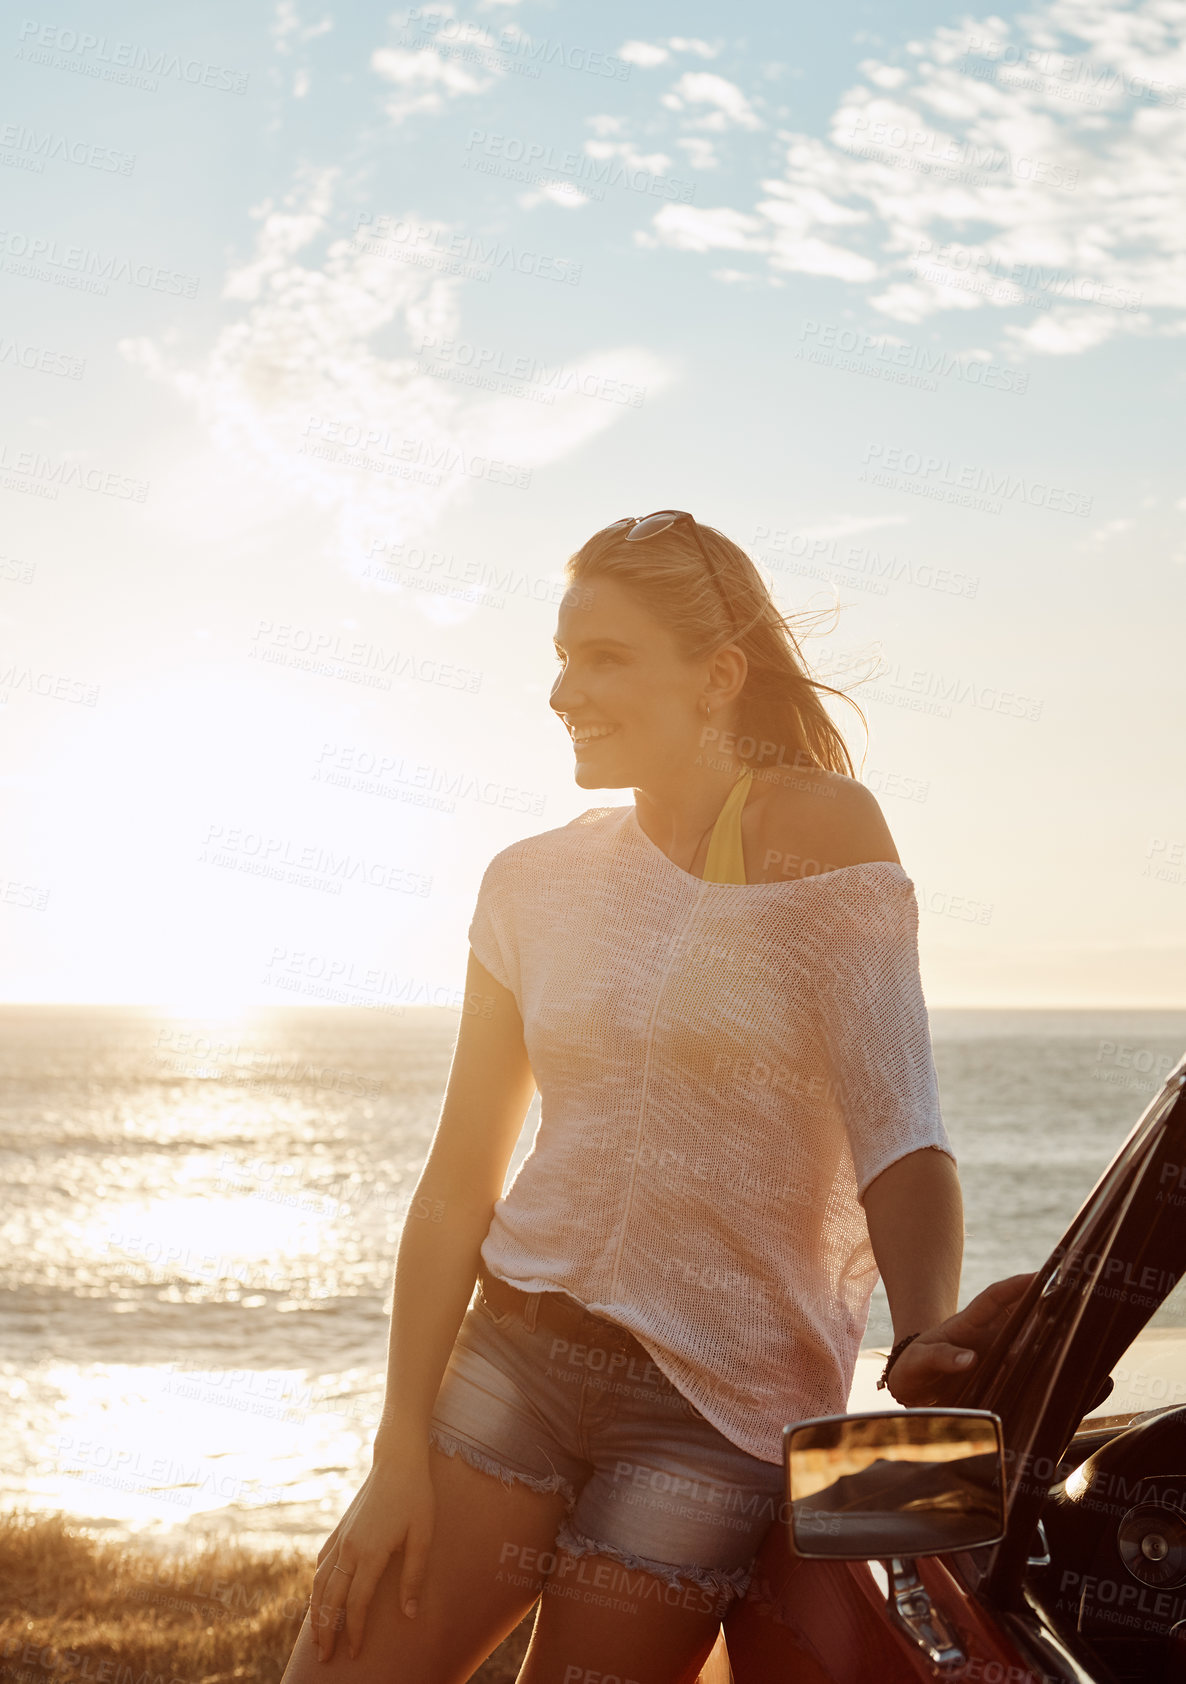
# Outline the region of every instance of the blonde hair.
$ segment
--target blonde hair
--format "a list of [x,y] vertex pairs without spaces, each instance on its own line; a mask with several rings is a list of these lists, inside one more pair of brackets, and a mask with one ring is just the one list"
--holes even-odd
[[[843,736],[823,705],[822,694],[840,697],[856,710],[868,735],[867,720],[852,696],[814,677],[807,667],[790,620],[778,610],[767,585],[746,552],[717,530],[697,522],[699,536],[714,564],[717,583],[710,575],[692,534],[678,525],[641,542],[627,543],[622,529],[598,531],[570,556],[564,568],[567,584],[578,588],[599,575],[624,584],[671,633],[683,658],[695,661],[732,642],[744,651],[749,668],[738,700],[737,757],[759,769],[778,751],[778,762],[813,766],[854,776],[853,762]],[[801,626],[830,611],[799,612],[794,621]]]

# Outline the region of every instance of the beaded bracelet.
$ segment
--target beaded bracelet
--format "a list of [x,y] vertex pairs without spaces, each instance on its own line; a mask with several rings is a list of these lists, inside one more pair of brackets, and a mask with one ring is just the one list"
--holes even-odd
[[894,1363],[908,1345],[920,1335],[917,1333],[913,1333],[904,1337],[893,1345],[880,1378],[877,1382],[876,1390],[887,1389],[889,1374]]

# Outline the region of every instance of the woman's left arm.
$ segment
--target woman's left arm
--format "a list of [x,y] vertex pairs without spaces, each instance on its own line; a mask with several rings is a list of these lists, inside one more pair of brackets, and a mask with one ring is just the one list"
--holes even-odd
[[[893,1161],[866,1189],[863,1202],[872,1248],[885,1287],[893,1322],[894,1340],[935,1329],[957,1310],[964,1235],[962,1197],[955,1164],[944,1150],[924,1147]],[[940,1375],[959,1374],[970,1365],[957,1345],[928,1340],[925,1363],[914,1357],[910,1363],[910,1398],[898,1393],[899,1365],[914,1347],[910,1345],[891,1371],[891,1391],[902,1402],[919,1405]]]
[[894,1343],[908,1334],[919,1333],[895,1361],[887,1383],[892,1398],[910,1408],[942,1403],[950,1396],[952,1387],[987,1350],[1034,1278],[1032,1273],[1019,1274],[991,1284],[961,1311],[956,1309],[963,1241],[962,1198],[954,1162],[941,1150],[926,1147],[901,1157],[875,1178],[865,1191],[864,1206],[872,1247],[887,1291],[894,1327]]

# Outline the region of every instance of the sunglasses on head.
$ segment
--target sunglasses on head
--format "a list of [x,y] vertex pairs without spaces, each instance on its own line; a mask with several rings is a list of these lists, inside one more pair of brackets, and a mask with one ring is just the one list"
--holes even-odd
[[674,527],[681,526],[689,529],[717,589],[731,624],[734,619],[717,568],[701,538],[695,518],[689,512],[677,510],[661,510],[642,518],[624,517],[602,530],[608,533],[627,528],[623,535],[627,542],[642,542]]

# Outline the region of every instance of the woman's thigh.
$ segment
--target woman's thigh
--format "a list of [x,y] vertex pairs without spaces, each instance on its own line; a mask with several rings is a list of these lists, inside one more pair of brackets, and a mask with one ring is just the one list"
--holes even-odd
[[702,1597],[672,1596],[669,1583],[645,1572],[625,1572],[614,1556],[593,1555],[572,1556],[558,1546],[556,1566],[543,1587],[536,1621],[517,1684],[586,1684],[587,1679],[618,1680],[622,1684],[693,1684],[721,1628],[720,1612],[704,1612]]
[[382,1574],[369,1607],[362,1646],[352,1662],[343,1633],[339,1633],[331,1659],[319,1662],[307,1612],[281,1684],[459,1684],[463,1684],[496,1646],[517,1625],[539,1596],[549,1553],[567,1499],[562,1492],[540,1492],[518,1483],[508,1486],[497,1477],[432,1448],[430,1462],[436,1505],[435,1524],[416,1616],[404,1616],[398,1595],[403,1553],[396,1551]]
[[844,1659],[853,1676],[874,1676],[876,1670],[867,1658],[877,1650],[876,1632],[864,1628],[873,1624],[871,1605],[854,1596],[847,1563],[795,1557],[790,1551],[783,1523],[771,1526],[756,1558],[748,1591],[731,1609],[723,1625],[734,1684],[767,1684],[776,1679],[794,1680],[796,1684],[828,1684],[834,1675],[818,1657],[836,1649],[837,1633],[844,1634]]

